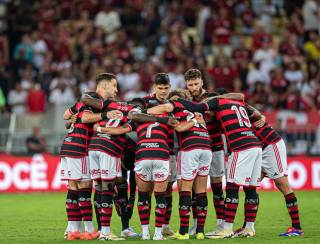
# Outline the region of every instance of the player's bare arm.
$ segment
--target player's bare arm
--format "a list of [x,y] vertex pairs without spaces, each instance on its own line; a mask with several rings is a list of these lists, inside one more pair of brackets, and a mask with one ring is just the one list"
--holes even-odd
[[81,97],[81,102],[82,102],[88,106],[98,109],[101,109],[102,105],[101,103],[101,99],[96,98],[91,95],[91,93],[83,93]]
[[64,113],[63,118],[64,120],[68,120],[72,118],[71,117],[73,114],[71,110],[69,109],[67,109]]
[[70,129],[73,123],[74,124],[76,121],[77,117],[76,113],[75,115],[72,115],[70,119],[68,119],[65,123],[65,127],[66,129]]
[[249,117],[253,120],[251,121],[255,121],[254,124],[254,125],[256,128],[260,128],[264,126],[266,122],[266,120],[265,116],[261,114],[259,110],[258,110],[254,107],[248,104],[245,105],[248,107],[246,108],[252,112],[250,113],[254,113]]
[[100,133],[104,133],[110,135],[120,135],[131,132],[132,130],[131,126],[127,125],[126,125],[119,127],[100,127],[98,123],[97,122],[94,126],[94,130],[100,132]]
[[148,109],[147,112],[149,114],[155,115],[158,114],[169,113],[173,111],[174,110],[174,106],[170,103],[165,103],[167,104],[162,104]]
[[174,129],[178,132],[183,132],[188,130],[193,127],[193,126],[197,124],[197,123],[196,119],[194,119],[192,120],[187,122],[187,121],[180,122],[177,126],[174,127]]
[[138,123],[144,123],[157,122],[165,124],[168,124],[172,126],[175,126],[178,122],[175,118],[171,117],[156,117],[148,114],[133,112],[134,113],[129,113],[129,114],[128,118]]

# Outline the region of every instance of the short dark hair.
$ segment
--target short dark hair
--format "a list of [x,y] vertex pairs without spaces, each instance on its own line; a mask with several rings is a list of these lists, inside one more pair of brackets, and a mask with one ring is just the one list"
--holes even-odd
[[189,71],[188,69],[184,75],[185,81],[191,80],[199,78],[200,79],[202,78],[202,74],[201,74],[200,70],[196,69],[189,69]]
[[214,91],[219,95],[222,95],[230,92],[226,89],[224,88],[218,88]]
[[129,103],[137,106],[141,108],[141,109],[145,109],[146,108],[146,104],[144,99],[142,98],[134,98],[130,101],[129,102]]
[[155,76],[155,84],[158,85],[170,85],[170,80],[168,74],[164,73],[157,73]]
[[113,79],[116,79],[116,75],[115,75],[111,73],[101,73],[97,75],[96,78],[96,84],[98,85],[100,82],[105,81],[109,82],[110,81]]

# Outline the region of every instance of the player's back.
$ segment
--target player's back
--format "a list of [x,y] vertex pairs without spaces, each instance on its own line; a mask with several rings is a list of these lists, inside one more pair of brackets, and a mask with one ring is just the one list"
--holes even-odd
[[245,103],[241,101],[229,99],[217,99],[216,117],[220,122],[226,136],[229,149],[232,151],[240,151],[256,147],[261,147],[260,141],[256,136],[253,130]]
[[[136,161],[147,159],[169,160],[169,149],[168,144],[169,130],[169,126],[158,122],[153,122],[151,123],[146,123],[137,125],[136,133],[137,131],[138,141],[136,151]],[[169,116],[165,114],[161,117]]]
[[[97,151],[101,151],[106,153],[114,157],[121,157],[123,150],[125,142],[125,134],[121,135],[110,135],[103,133],[95,132],[93,136],[90,141],[89,150]],[[100,127],[112,127],[116,128],[125,125],[132,126],[131,122],[128,118],[128,113],[135,107],[129,104],[111,101],[107,102],[109,103],[104,103],[103,107],[102,112],[108,112],[113,110],[117,110],[121,113],[121,117],[118,119],[111,119],[107,118],[98,122]]]
[[[181,132],[177,132],[177,135],[179,143],[179,150],[188,151],[194,149],[207,149],[211,150],[212,142],[209,135],[208,131],[205,125],[204,125],[198,123],[189,129],[189,130]],[[199,113],[193,113],[187,110],[185,106],[179,102],[175,101],[171,101],[171,103],[174,107],[173,111],[174,117],[178,119],[182,123],[188,122],[193,119],[196,115],[201,116],[203,115]]]
[[81,102],[76,102],[69,110],[69,112],[77,117],[75,123],[71,125],[70,130],[69,128],[68,133],[65,137],[60,151],[60,156],[65,157],[85,157],[88,153],[88,149],[89,141],[93,133],[92,124],[86,124],[81,122],[81,118],[84,112],[93,112],[85,104]]

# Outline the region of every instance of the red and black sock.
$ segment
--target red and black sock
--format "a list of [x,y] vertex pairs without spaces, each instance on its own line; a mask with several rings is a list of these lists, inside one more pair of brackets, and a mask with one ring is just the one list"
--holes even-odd
[[164,222],[165,215],[166,211],[166,192],[155,192],[156,205],[155,208],[155,227],[157,227],[161,228]]
[[81,216],[80,210],[78,204],[79,192],[78,190],[74,190],[68,189],[66,200],[66,209],[67,217],[68,221],[81,221],[82,217]]
[[286,195],[285,196],[286,203],[287,207],[292,223],[292,227],[294,227],[296,229],[301,229],[300,220],[299,214],[298,205],[297,199],[294,192],[293,192]]
[[94,206],[96,218],[97,223],[98,227],[98,230],[101,230],[100,216],[101,210],[101,191],[97,190],[95,190],[94,197]]
[[192,195],[191,199],[192,203],[191,201],[192,211],[193,219],[197,219],[197,204],[196,195],[193,189],[192,188],[192,193],[191,197]]
[[180,226],[179,233],[183,235],[187,233],[188,233],[189,225],[189,220],[191,204],[191,192],[187,191],[183,191],[179,192],[179,210],[180,222]]
[[164,224],[169,225],[170,220],[172,211],[172,194],[171,196],[172,192],[171,194],[166,196],[166,210]]
[[92,188],[81,188],[83,189],[79,189],[79,194],[78,203],[79,207],[82,217],[83,221],[92,221],[92,205],[91,198]]
[[228,182],[226,188],[225,210],[225,222],[229,223],[233,223],[235,218],[239,201],[239,186],[236,185]]
[[113,189],[110,189],[106,190],[102,190],[101,195],[101,209],[100,218],[101,226],[104,227],[109,227],[110,225],[112,215],[113,205],[113,199],[114,193]]
[[205,193],[198,193],[200,194],[196,194],[197,206],[197,226],[196,233],[204,233],[204,227],[207,214],[208,203],[207,194]]
[[216,215],[216,219],[224,219],[224,208],[225,210],[224,202],[224,198],[222,186],[222,183],[211,183],[211,187],[213,192],[213,201],[215,209]]
[[245,193],[244,214],[245,212],[245,222],[255,222],[257,214],[259,202],[259,197],[255,187],[243,187],[243,189]]
[[148,225],[150,220],[150,205],[148,201],[149,197],[147,192],[143,192],[139,191],[138,194],[138,204],[137,202],[139,216],[141,224],[142,225]]

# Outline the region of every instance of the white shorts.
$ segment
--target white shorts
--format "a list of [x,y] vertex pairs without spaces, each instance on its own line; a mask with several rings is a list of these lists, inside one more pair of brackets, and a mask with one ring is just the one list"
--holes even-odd
[[116,157],[113,157],[103,152],[99,151],[89,151],[90,173],[93,180],[101,179],[102,180],[112,180],[116,178],[121,176],[121,159]]
[[173,182],[177,180],[177,167],[176,156],[174,155],[170,155],[169,166],[169,175],[168,182]]
[[275,179],[279,178],[283,176],[287,175],[287,155],[285,142],[282,139],[276,143],[268,145],[267,147],[263,149],[262,154],[262,172],[264,172],[268,178]]
[[61,165],[60,176],[61,180],[72,180],[83,181],[90,180],[90,170],[88,156],[80,158],[62,157],[61,160]]
[[262,157],[262,148],[252,148],[242,151],[236,152],[232,152],[228,159],[226,170],[227,170],[226,179],[227,177],[227,182],[234,183],[238,185],[247,186],[259,186],[260,182],[261,171]]
[[212,160],[210,168],[209,175],[211,177],[222,177],[225,173],[225,159],[224,150],[219,150],[221,151],[216,151],[212,152]]
[[157,182],[162,182],[168,179],[169,173],[169,160],[142,160],[137,162],[136,161],[134,171],[136,172],[136,176],[143,181],[150,182],[152,181]]
[[177,164],[177,179],[190,180],[194,180],[194,179],[197,175],[200,176],[208,176],[211,162],[212,160],[212,152],[209,150],[197,149],[193,149],[195,150],[187,151],[179,151],[178,155]]

